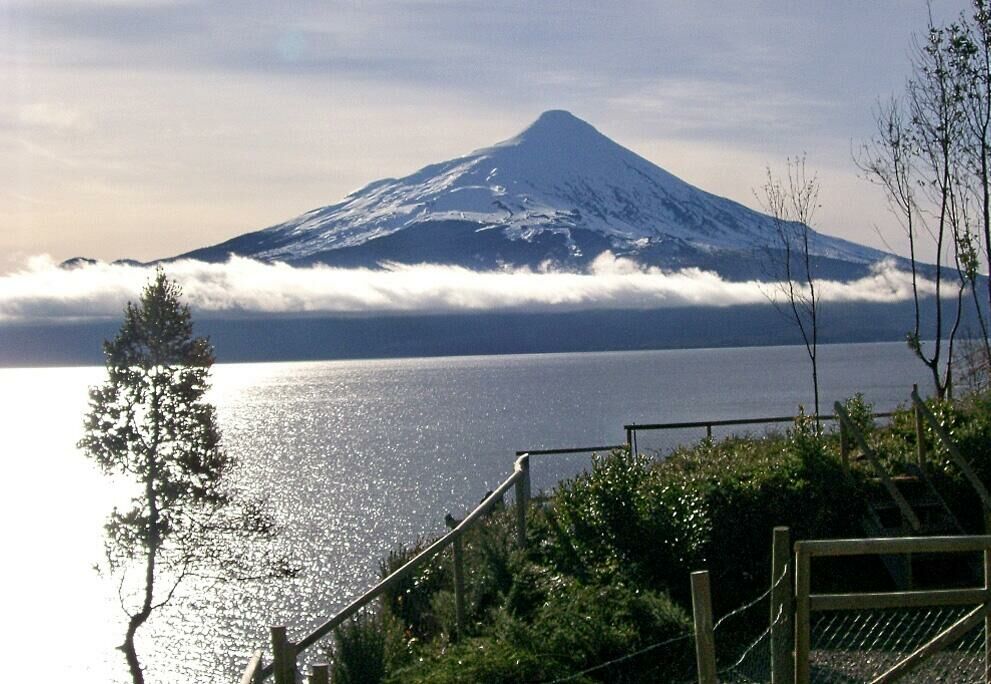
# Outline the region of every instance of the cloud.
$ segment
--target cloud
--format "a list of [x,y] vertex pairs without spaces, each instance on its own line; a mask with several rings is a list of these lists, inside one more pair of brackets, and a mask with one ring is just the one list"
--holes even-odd
[[19,109],[17,118],[21,125],[31,128],[38,128],[53,133],[81,133],[91,130],[91,125],[79,111],[60,102],[34,102],[36,103],[22,105]]
[[[182,285],[185,298],[198,315],[360,314],[463,313],[490,311],[568,311],[598,309],[647,309],[671,307],[749,305],[767,303],[769,298],[780,296],[781,289],[772,283],[726,281],[714,273],[693,269],[666,271],[606,253],[597,258],[588,270],[582,273],[523,269],[478,272],[455,266],[430,264],[408,265],[390,264],[381,269],[346,269],[323,266],[295,267],[235,257],[223,264],[210,264],[187,260],[166,264],[165,271]],[[60,268],[49,256],[32,257],[21,269],[0,277],[0,322],[37,322],[119,317],[124,304],[137,298],[154,271],[151,267],[101,263],[87,264],[74,269]],[[828,281],[818,283],[821,301],[892,303],[911,298],[911,276],[888,262],[878,263],[868,277],[847,283]],[[932,294],[932,284],[922,282],[921,293]]]

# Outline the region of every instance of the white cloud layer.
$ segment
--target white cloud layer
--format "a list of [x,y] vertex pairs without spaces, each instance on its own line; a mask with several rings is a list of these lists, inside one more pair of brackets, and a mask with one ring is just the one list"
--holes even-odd
[[[181,284],[187,301],[198,314],[350,314],[443,313],[497,311],[570,311],[586,309],[642,309],[688,306],[724,306],[766,303],[770,297],[780,296],[780,288],[772,283],[726,281],[714,273],[691,269],[672,272],[642,265],[606,253],[597,258],[587,272],[573,273],[524,269],[479,272],[459,267],[429,264],[388,266],[382,269],[349,269],[321,266],[295,267],[235,257],[222,265],[183,260],[165,265],[166,272]],[[33,322],[119,317],[124,303],[136,300],[154,270],[150,267],[100,263],[63,270],[48,256],[31,257],[21,269],[0,277],[0,322]],[[828,281],[818,283],[821,301],[893,303],[911,298],[911,276],[887,262],[877,264],[868,277],[847,283]],[[932,283],[920,283],[921,294],[933,294]]]

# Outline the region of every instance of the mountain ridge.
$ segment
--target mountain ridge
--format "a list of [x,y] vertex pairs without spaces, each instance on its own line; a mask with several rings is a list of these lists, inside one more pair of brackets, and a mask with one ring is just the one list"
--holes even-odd
[[[703,267],[734,277],[752,277],[757,267],[751,262],[774,243],[774,224],[771,218],[741,204],[697,188],[605,136],[588,123],[563,110],[546,111],[517,136],[453,159],[429,165],[403,177],[378,179],[347,195],[340,202],[314,209],[282,223],[174,257],[223,262],[232,254],[299,265],[316,263],[373,267],[384,261],[449,263],[478,268],[548,265],[561,268],[582,268],[605,250],[663,268]],[[861,277],[870,264],[893,255],[813,231],[811,250],[826,271],[848,277]]]

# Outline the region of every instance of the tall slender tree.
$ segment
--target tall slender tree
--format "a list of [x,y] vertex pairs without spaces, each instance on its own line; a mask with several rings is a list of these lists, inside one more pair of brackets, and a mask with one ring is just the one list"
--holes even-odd
[[800,332],[810,362],[816,423],[819,426],[820,404],[818,354],[820,300],[814,270],[813,224],[819,205],[818,200],[820,185],[816,174],[807,175],[805,156],[787,160],[786,177],[783,181],[775,176],[770,168],[766,168],[766,181],[757,199],[773,220],[774,234],[768,249],[768,270],[776,289],[770,296],[772,303],[794,323]]
[[[128,617],[122,649],[135,684],[145,679],[135,646],[135,634],[155,610],[170,602],[183,579],[196,575],[230,578],[277,573],[285,569],[259,561],[233,542],[242,537],[272,541],[274,528],[259,502],[242,497],[229,480],[236,461],[223,449],[213,406],[204,399],[214,355],[207,339],[193,336],[190,310],[181,301],[181,289],[160,270],[145,288],[137,304],[128,303],[124,311],[124,321],[116,337],[104,344],[107,380],[91,390],[84,436],[78,445],[108,473],[130,477],[139,487],[128,508],[113,511],[106,526],[106,550],[109,569],[120,576],[121,604]],[[142,571],[127,575],[136,565]]]

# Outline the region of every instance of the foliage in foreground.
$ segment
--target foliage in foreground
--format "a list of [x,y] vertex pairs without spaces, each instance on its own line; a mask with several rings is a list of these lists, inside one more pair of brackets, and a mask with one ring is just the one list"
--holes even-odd
[[[659,643],[664,646],[580,676],[578,682],[631,682],[655,679],[690,680],[694,675],[691,634],[688,573],[705,567],[711,573],[716,614],[723,614],[766,590],[770,581],[771,528],[789,525],[795,538],[860,536],[864,501],[874,490],[869,463],[855,460],[848,474],[840,463],[838,435],[819,433],[811,420],[801,417],[787,433],[758,437],[735,437],[678,449],[661,462],[623,450],[595,456],[590,471],[562,483],[545,505],[530,509],[527,549],[514,548],[512,511],[497,512],[465,536],[468,630],[461,640],[455,639],[452,577],[448,555],[435,559],[385,598],[382,644],[370,637],[386,666],[382,682],[541,682],[575,674]],[[980,397],[952,405],[932,405],[962,451],[984,478],[991,477],[991,398]],[[888,427],[874,428],[869,404],[855,396],[845,407],[891,470],[906,469],[916,450],[912,411],[900,410]],[[928,465],[945,497],[964,509],[975,500],[944,452],[928,434]],[[868,559],[851,571],[819,573],[826,583],[841,581],[847,591],[886,579],[877,560]],[[753,624],[740,624],[733,640],[743,644],[767,627],[765,611],[754,611]],[[410,559],[425,542],[396,552],[382,565],[383,575]],[[718,654],[724,659],[737,655],[725,648]],[[971,515],[967,525],[979,525],[979,516]]]

